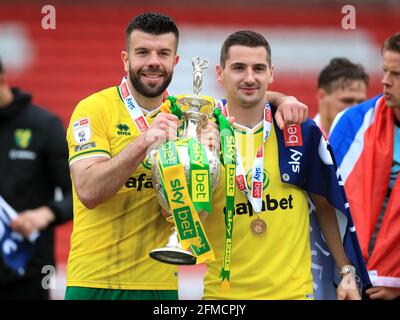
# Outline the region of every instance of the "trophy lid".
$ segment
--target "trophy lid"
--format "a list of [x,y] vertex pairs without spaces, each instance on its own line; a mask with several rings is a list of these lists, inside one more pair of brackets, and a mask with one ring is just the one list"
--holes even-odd
[[208,68],[208,60],[199,57],[195,57],[192,61],[193,69],[193,91],[195,96],[198,96],[201,90],[202,83],[203,77],[203,71]]

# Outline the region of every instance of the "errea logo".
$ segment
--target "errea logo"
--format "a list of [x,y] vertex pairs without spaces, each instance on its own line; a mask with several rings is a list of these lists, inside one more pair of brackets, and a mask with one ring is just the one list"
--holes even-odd
[[121,135],[130,136],[131,134],[129,126],[128,126],[125,124],[119,124],[116,126],[118,130],[117,133],[119,135]]

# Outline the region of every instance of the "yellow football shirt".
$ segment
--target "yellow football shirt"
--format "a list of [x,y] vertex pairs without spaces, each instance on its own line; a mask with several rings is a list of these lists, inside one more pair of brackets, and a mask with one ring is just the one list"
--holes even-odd
[[[235,214],[233,218],[233,233],[231,259],[230,288],[221,288],[220,272],[223,261],[225,237],[225,227],[223,210],[225,206],[225,174],[221,170],[221,178],[213,199],[213,211],[204,222],[205,230],[216,255],[216,261],[207,262],[208,269],[205,278],[204,299],[308,299],[313,297],[313,293],[309,236],[309,218],[308,203],[306,193],[299,188],[281,182],[278,158],[278,149],[274,126],[272,126],[271,134],[265,145],[263,195],[263,211],[259,213],[254,212],[246,197],[240,190],[236,188],[235,201]],[[263,127],[261,123],[252,129],[247,128],[234,124],[235,137],[242,159],[248,185],[251,186],[251,171],[256,152],[262,142]],[[262,219],[266,225],[266,231],[260,234],[254,233],[251,224],[257,219]]]
[[[70,251],[67,268],[67,286],[75,286],[116,289],[161,290],[177,290],[177,267],[161,263],[149,258],[149,252],[153,249],[165,246],[171,231],[171,225],[162,218],[159,205],[153,189],[150,166],[147,157],[127,180],[124,186],[110,199],[93,209],[87,209],[80,201],[74,189],[73,194],[74,217]],[[89,157],[114,157],[128,144],[140,134],[119,95],[117,87],[111,87],[88,97],[80,102],[73,113],[67,133],[70,165],[76,161]],[[150,124],[159,110],[145,114]]]

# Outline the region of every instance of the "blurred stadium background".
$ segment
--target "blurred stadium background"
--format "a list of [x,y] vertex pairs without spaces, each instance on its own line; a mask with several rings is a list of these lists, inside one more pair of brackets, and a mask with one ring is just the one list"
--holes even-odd
[[[124,49],[124,34],[127,23],[134,15],[146,11],[157,11],[173,16],[179,26],[181,34],[179,49],[181,59],[169,90],[171,94],[192,92],[192,70],[191,59],[197,55],[209,59],[209,66],[204,80],[202,93],[219,97],[223,95],[215,79],[214,66],[218,63],[220,46],[227,35],[236,30],[250,28],[262,33],[269,41],[272,47],[272,61],[275,66],[275,82],[270,88],[294,96],[309,105],[310,117],[316,113],[315,96],[318,73],[332,57],[343,56],[363,65],[371,76],[369,97],[380,92],[381,61],[380,48],[382,41],[388,36],[400,30],[400,0],[361,0],[357,1],[317,0],[212,0],[190,1],[186,0],[126,1],[121,0],[105,1],[38,1],[2,0],[0,6],[0,55],[12,84],[34,94],[34,102],[58,114],[66,127],[71,114],[78,101],[96,91],[118,84],[123,74],[120,52]],[[67,260],[72,223],[57,228],[57,288],[52,293],[53,299],[62,299],[65,287],[65,264]],[[196,299],[201,297],[204,266],[180,268],[180,295],[182,299]],[[56,10],[56,30],[44,30],[41,23],[44,15],[41,8],[46,5],[53,5]],[[356,10],[356,30],[346,30],[342,29],[342,20],[345,15],[342,11],[343,5],[353,5]]]

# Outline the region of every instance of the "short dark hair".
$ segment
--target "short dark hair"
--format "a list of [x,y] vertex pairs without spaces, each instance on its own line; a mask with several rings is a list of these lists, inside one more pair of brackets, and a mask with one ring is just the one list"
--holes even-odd
[[395,34],[386,39],[383,45],[382,49],[382,53],[384,53],[387,51],[394,51],[398,53],[400,53],[400,32],[399,32]]
[[4,72],[4,71],[1,59],[0,60],[0,74],[3,74]]
[[335,90],[340,87],[344,87],[351,82],[356,80],[360,80],[364,82],[368,86],[369,81],[369,77],[364,68],[361,64],[352,63],[349,59],[345,58],[333,58],[327,66],[320,72],[318,80],[318,87],[323,89],[329,93]]
[[177,27],[173,19],[169,16],[164,15],[159,13],[149,12],[148,13],[144,13],[134,17],[129,23],[126,29],[126,48],[129,49],[129,42],[131,33],[135,30],[138,30],[155,35],[159,35],[171,32],[175,35],[176,39],[176,49],[177,49],[179,38],[179,32]]
[[267,61],[269,66],[271,66],[271,49],[269,44],[265,38],[260,34],[256,32],[248,30],[241,30],[243,31],[238,31],[230,35],[224,42],[221,49],[220,64],[224,69],[226,60],[229,58],[229,50],[231,46],[237,45],[251,47],[260,47],[260,46],[265,48],[267,52]]

